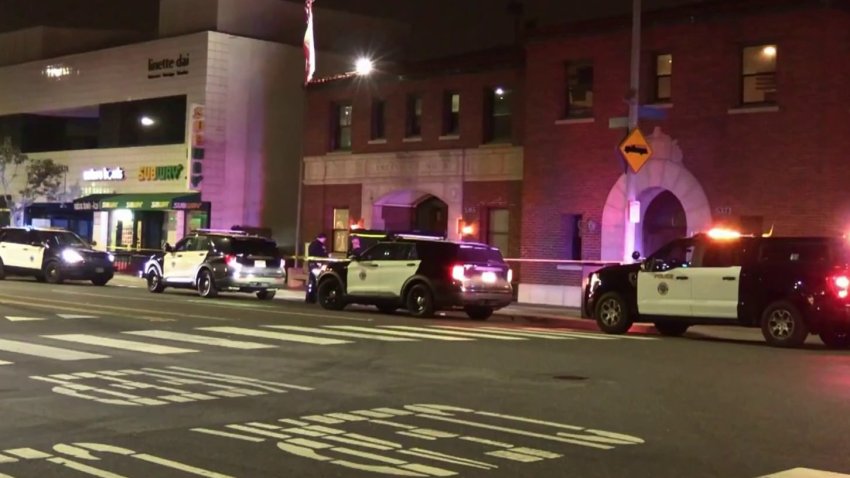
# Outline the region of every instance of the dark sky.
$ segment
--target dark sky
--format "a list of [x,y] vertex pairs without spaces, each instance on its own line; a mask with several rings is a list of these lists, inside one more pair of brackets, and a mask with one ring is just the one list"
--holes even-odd
[[[508,0],[316,0],[317,7],[326,7],[398,19],[411,25],[415,41],[411,49],[416,57],[446,54],[456,51],[467,51],[511,42],[513,35],[513,20],[506,10]],[[38,24],[59,25],[93,28],[112,28],[155,32],[158,14],[158,0],[0,0],[0,32]],[[629,12],[632,0],[524,0],[526,19],[537,19],[539,24],[558,23]],[[702,0],[643,0],[645,9],[696,2]]]

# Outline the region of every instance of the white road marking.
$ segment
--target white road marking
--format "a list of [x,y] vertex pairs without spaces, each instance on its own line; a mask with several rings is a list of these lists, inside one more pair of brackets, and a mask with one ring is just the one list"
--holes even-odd
[[401,330],[405,330],[417,332],[422,332],[443,334],[455,336],[500,340],[513,341],[522,341],[527,340],[526,338],[506,336],[469,331],[439,330],[441,329],[423,327],[403,326],[384,326],[384,328],[388,328]]
[[42,321],[47,319],[40,317],[38,317],[16,316],[6,316],[5,318],[11,322],[35,321]]
[[0,361],[0,366],[5,365],[11,365],[14,363],[12,362],[4,361]]
[[850,478],[850,475],[806,468],[795,468],[793,469],[787,470],[759,477],[760,478]]
[[487,455],[506,459],[523,463],[528,463],[540,461],[544,460],[542,458],[515,452],[511,450],[498,450],[485,453]]
[[319,328],[295,326],[275,325],[267,325],[263,327],[313,333],[324,334],[326,335],[374,340],[390,342],[412,342],[417,340],[406,338],[396,337],[378,336],[354,332],[349,332]]
[[85,360],[94,359],[102,359],[109,358],[109,356],[89,353],[31,343],[0,339],[0,351],[4,351],[9,352],[40,357],[65,361]]
[[94,467],[60,457],[55,457],[53,458],[49,458],[47,461],[61,465],[76,471],[100,478],[125,478],[124,476],[105,471]]
[[467,331],[471,329],[492,334],[506,336],[543,339],[552,340],[574,340],[574,337],[558,336],[531,332],[527,332],[523,329],[502,329],[491,327],[466,327],[458,326],[438,325],[437,328],[454,330]]
[[42,337],[71,342],[132,351],[159,355],[187,353],[197,352],[197,350],[172,347],[125,340],[108,338],[85,334],[63,334],[61,335],[46,335]]
[[16,449],[11,449],[3,450],[3,452],[20,458],[27,459],[39,459],[48,458],[52,456],[52,455],[30,448],[18,448]]
[[351,343],[350,341],[293,334],[235,327],[203,327],[198,329],[228,334],[240,335],[277,340],[282,341],[304,343],[314,345],[338,345]]
[[262,436],[279,439],[289,439],[293,436],[274,432],[262,429],[259,429],[243,425],[237,424],[226,425],[227,428]]
[[254,342],[232,340],[215,337],[204,336],[163,330],[142,330],[138,331],[127,331],[122,333],[127,334],[167,340],[179,341],[183,342],[222,347],[247,350],[277,348],[276,346],[272,345]]
[[346,330],[350,330],[358,332],[382,334],[423,339],[429,339],[445,341],[473,341],[474,339],[458,337],[442,336],[443,335],[408,332],[399,331],[384,329],[379,329],[370,327],[350,326],[328,326],[329,328]]
[[229,475],[226,475],[195,467],[171,460],[143,453],[133,455],[134,458],[167,467],[198,476],[201,476],[209,478],[233,478]]
[[586,338],[600,340],[617,340],[622,339],[633,340],[654,341],[659,339],[654,337],[650,337],[635,335],[629,335],[625,334],[619,335],[608,335],[600,333],[575,331],[576,330],[570,330],[552,329],[536,327],[529,327],[524,330],[534,331],[559,335],[573,336],[579,338]]
[[398,451],[401,453],[428,458],[433,460],[462,465],[487,470],[498,468],[498,466],[488,463],[456,456],[419,448],[411,448],[413,449]]
[[97,316],[88,315],[68,314],[57,314],[59,318],[68,319],[95,319],[99,317]]

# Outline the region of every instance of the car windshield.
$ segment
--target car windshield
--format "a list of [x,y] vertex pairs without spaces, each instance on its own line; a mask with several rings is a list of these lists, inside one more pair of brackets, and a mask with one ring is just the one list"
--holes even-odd
[[230,238],[225,241],[227,245],[223,248],[229,253],[239,255],[270,256],[275,257],[279,255],[276,243],[267,239],[255,238]]
[[61,247],[84,248],[88,248],[91,246],[79,236],[71,232],[62,232],[60,233],[51,234],[52,238],[47,242],[53,242]]

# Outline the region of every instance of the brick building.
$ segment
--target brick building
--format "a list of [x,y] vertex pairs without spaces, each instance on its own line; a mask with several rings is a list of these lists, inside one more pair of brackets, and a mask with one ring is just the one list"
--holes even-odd
[[[850,229],[850,172],[846,166],[850,142],[847,125],[850,114],[850,12],[843,2],[795,0],[734,0],[716,2],[646,14],[643,23],[641,110],[640,126],[654,150],[654,156],[635,177],[641,220],[636,226],[636,248],[647,255],[669,238],[704,230],[716,224],[729,224],[757,234],[773,228],[779,235],[844,234]],[[551,259],[622,260],[627,207],[624,166],[616,147],[624,139],[629,89],[630,19],[620,18],[568,26],[543,32],[528,43],[526,51],[522,257]],[[580,272],[550,263],[524,266],[519,299],[533,302],[576,305],[580,302]]]
[[317,81],[308,87],[305,138],[305,164],[302,213],[302,240],[308,240],[322,230],[332,236],[333,250],[342,252],[347,246],[347,232],[352,224],[374,229],[438,232],[456,239],[464,225],[472,228],[469,237],[502,247],[508,257],[519,255],[523,120],[522,53],[513,49],[479,53],[376,72],[369,76]]

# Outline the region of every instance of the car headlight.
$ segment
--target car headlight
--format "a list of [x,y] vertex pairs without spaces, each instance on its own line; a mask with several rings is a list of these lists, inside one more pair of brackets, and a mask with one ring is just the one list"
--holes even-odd
[[589,291],[592,293],[595,289],[601,285],[601,278],[600,280],[598,273],[594,273],[590,275]]
[[115,256],[112,254],[110,252],[107,256],[109,261],[114,263],[115,259]]
[[69,264],[73,264],[81,262],[84,260],[83,256],[77,251],[73,249],[68,248],[63,250],[61,254],[63,261]]

